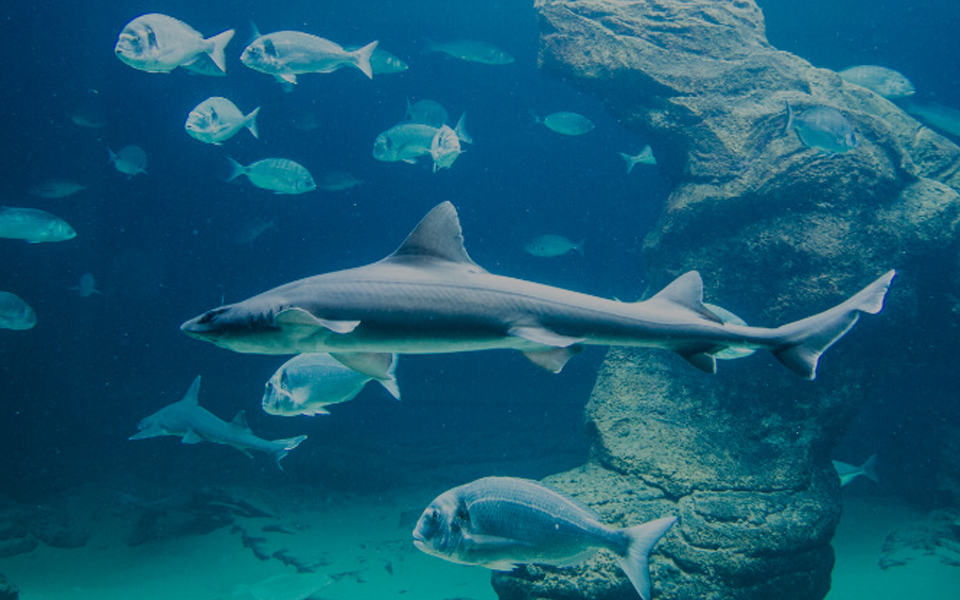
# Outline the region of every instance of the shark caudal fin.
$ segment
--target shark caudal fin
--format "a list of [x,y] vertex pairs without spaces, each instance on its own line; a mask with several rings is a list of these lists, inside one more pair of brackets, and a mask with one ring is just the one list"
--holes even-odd
[[671,516],[652,521],[622,530],[628,538],[627,554],[617,557],[617,562],[626,574],[643,600],[651,600],[651,584],[649,576],[649,555],[655,545],[677,521],[677,517]]
[[288,453],[297,447],[301,443],[307,439],[307,435],[301,435],[291,438],[274,440],[273,443],[277,445],[274,455],[278,468],[283,469],[280,463],[282,459],[286,457]]
[[885,296],[896,272],[891,270],[838,306],[813,316],[782,326],[776,330],[782,335],[783,343],[772,350],[775,357],[788,368],[795,373],[810,380],[815,378],[819,359],[822,354],[853,327],[861,313],[878,314],[882,309]]
[[876,469],[876,464],[877,458],[876,454],[872,454],[860,468],[862,474],[876,483],[879,483],[879,478]]

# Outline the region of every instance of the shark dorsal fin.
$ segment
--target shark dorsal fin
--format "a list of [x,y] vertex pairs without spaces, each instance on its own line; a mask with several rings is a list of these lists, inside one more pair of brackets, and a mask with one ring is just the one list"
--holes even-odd
[[696,271],[689,271],[677,278],[649,300],[651,302],[661,302],[668,303],[688,309],[702,317],[721,325],[723,321],[703,304],[703,284],[700,274]]
[[231,423],[237,426],[242,429],[249,431],[250,429],[249,425],[248,425],[244,410],[241,410],[236,414]]
[[456,210],[452,203],[448,201],[436,206],[426,215],[398,249],[384,260],[401,260],[423,258],[445,261],[482,270],[469,256],[464,248],[462,231]]
[[198,406],[200,401],[198,400],[201,378],[202,377],[198,375],[193,381],[190,387],[180,402],[181,402],[187,405]]

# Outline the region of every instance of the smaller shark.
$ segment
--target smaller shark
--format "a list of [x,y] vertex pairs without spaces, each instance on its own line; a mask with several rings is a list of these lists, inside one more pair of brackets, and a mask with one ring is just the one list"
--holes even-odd
[[184,444],[208,442],[230,445],[251,457],[249,450],[256,450],[272,455],[280,467],[280,461],[291,451],[308,437],[304,435],[286,439],[266,440],[254,435],[247,424],[244,411],[240,411],[231,422],[225,422],[200,406],[198,399],[201,377],[197,376],[182,399],[163,408],[140,421],[137,433],[128,439],[135,440],[168,435],[181,437]]

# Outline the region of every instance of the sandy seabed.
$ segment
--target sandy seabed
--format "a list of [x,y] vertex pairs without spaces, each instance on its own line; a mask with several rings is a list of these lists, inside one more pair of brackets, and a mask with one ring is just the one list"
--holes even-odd
[[[423,554],[410,544],[410,530],[418,507],[422,509],[433,497],[432,493],[409,492],[325,499],[314,502],[301,498],[286,509],[283,518],[294,530],[273,535],[290,555],[307,555],[320,564],[313,573],[302,572],[273,558],[262,560],[241,543],[240,533],[228,526],[204,535],[178,536],[131,546],[124,543],[121,522],[116,513],[105,509],[89,526],[92,534],[86,546],[74,549],[58,549],[40,545],[32,552],[0,560],[0,571],[21,589],[21,600],[379,600],[390,598],[418,600],[495,600],[488,570],[449,563]],[[829,600],[871,599],[954,600],[960,597],[960,569],[942,563],[934,556],[918,556],[907,564],[883,570],[878,565],[883,542],[890,531],[923,515],[895,500],[858,496],[845,499],[844,513],[834,542],[837,558]]]

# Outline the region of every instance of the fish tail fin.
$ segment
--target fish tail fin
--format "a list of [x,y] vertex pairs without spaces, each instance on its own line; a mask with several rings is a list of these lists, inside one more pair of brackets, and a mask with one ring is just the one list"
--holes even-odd
[[864,475],[876,483],[879,483],[879,478],[876,469],[877,456],[874,454],[868,458],[860,469]]
[[108,163],[111,164],[115,164],[117,160],[117,155],[113,152],[111,148],[108,147]]
[[677,521],[677,517],[671,516],[652,521],[622,530],[628,539],[628,543],[625,554],[617,557],[618,564],[626,574],[643,600],[651,600],[651,584],[649,576],[649,555],[655,545]]
[[388,378],[380,379],[378,381],[395,399],[400,400],[401,398],[397,380],[395,375],[396,371],[398,354],[392,354],[392,361],[388,369]]
[[379,41],[374,41],[350,53],[355,57],[356,65],[368,78],[373,79],[373,72],[371,62],[371,58],[378,45]]
[[231,168],[231,172],[225,181],[231,181],[240,176],[246,173],[246,167],[245,167],[230,157],[227,157]]
[[259,139],[259,137],[256,119],[260,111],[260,107],[256,107],[250,114],[245,117],[245,126],[256,139]]
[[454,131],[461,142],[473,144],[473,139],[467,132],[465,128],[465,121],[466,113],[464,112],[458,121]]
[[784,128],[783,135],[787,135],[793,127],[794,116],[794,112],[789,102],[785,100],[786,111],[787,115],[787,120]]
[[781,326],[778,330],[782,335],[783,343],[778,347],[773,349],[774,356],[791,371],[810,380],[815,379],[818,362],[821,355],[853,327],[861,313],[876,314],[882,310],[884,299],[892,280],[896,274],[895,270],[890,270],[872,283],[844,302],[819,314]]
[[226,69],[225,48],[232,39],[236,30],[230,29],[212,37],[207,40],[212,46],[207,51],[207,53],[221,71],[226,73]]
[[274,454],[275,459],[279,468],[283,470],[280,464],[281,460],[286,457],[288,453],[296,448],[301,443],[307,439],[307,435],[302,435],[290,438],[275,440],[278,447]]
[[627,174],[631,173],[632,170],[635,164],[631,156],[625,153],[620,152],[620,156],[623,158],[626,163]]
[[533,110],[528,110],[528,113],[534,124],[542,124],[543,120],[538,113]]

